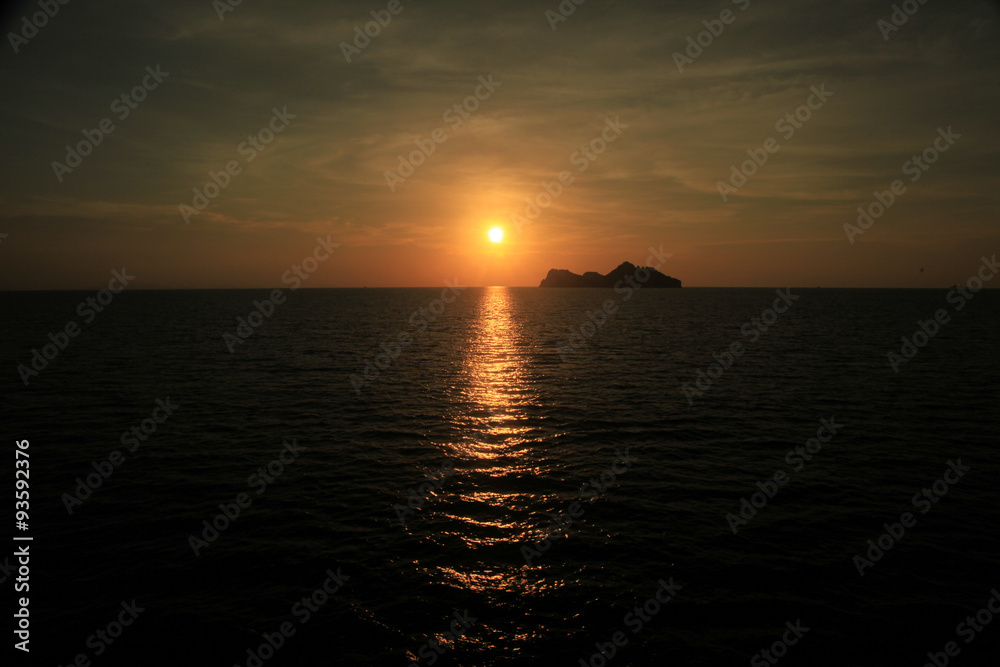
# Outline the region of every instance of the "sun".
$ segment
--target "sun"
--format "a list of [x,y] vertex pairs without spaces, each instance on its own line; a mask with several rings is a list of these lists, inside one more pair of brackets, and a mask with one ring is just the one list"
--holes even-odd
[[489,230],[488,234],[490,241],[494,243],[498,243],[502,242],[504,236],[504,232],[502,228],[498,227],[495,227]]

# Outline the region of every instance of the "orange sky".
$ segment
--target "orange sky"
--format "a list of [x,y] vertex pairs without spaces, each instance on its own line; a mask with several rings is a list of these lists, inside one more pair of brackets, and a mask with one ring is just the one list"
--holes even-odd
[[[208,2],[134,8],[111,14],[85,4],[63,12],[26,44],[3,54],[3,115],[0,238],[0,289],[94,288],[122,265],[137,275],[136,288],[278,287],[285,270],[311,253],[320,234],[341,245],[304,285],[308,287],[438,285],[448,278],[469,285],[537,285],[550,268],[607,272],[624,260],[644,264],[650,245],[673,254],[662,270],[691,286],[940,287],[961,281],[1000,247],[996,172],[998,77],[995,61],[998,12],[993,2],[925,6],[886,41],[877,24],[889,7],[831,3],[822,9],[789,2],[762,4],[638,3],[628,8],[587,3],[554,29],[537,3],[469,7],[468,3],[404,4],[403,11],[347,63],[341,43],[370,17],[365,6],[347,3],[243,4],[220,20]],[[908,188],[874,224],[851,244],[844,229],[897,178]],[[52,165],[107,116],[116,126],[72,172],[58,174]],[[735,18],[681,73],[673,56],[728,7]],[[773,138],[779,148],[724,202],[717,184]],[[204,209],[185,220],[181,207],[230,163],[239,169]],[[960,137],[913,181],[907,165],[950,126]],[[123,117],[112,101],[133,90],[156,64],[169,74]],[[549,205],[519,231],[511,220],[563,173],[567,183]],[[247,138],[272,125],[275,108],[294,116],[248,161]],[[406,179],[385,176],[420,145],[435,148]],[[491,244],[485,234],[496,224],[507,230],[503,244]],[[789,136],[786,114],[809,115]],[[810,95],[822,85],[833,94],[820,104]],[[602,151],[584,158],[585,143]]]

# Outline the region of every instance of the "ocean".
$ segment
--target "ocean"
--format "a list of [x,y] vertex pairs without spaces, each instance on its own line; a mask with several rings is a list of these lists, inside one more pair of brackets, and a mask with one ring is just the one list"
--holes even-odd
[[[423,289],[302,289],[271,302],[272,290],[128,291],[93,306],[94,292],[1,292],[6,479],[30,462],[28,525],[5,555],[2,587],[11,599],[30,597],[30,657],[43,665],[268,665],[691,665],[996,665],[1000,643],[998,537],[1000,291],[864,289],[612,289],[442,288]],[[16,550],[30,544],[30,592],[18,592]]]

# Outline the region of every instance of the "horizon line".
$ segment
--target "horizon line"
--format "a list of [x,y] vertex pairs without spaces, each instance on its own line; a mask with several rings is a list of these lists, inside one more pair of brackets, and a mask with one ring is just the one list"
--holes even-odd
[[[724,286],[703,285],[674,288],[650,288],[646,291],[669,291],[689,289],[795,289],[804,290],[827,289],[879,289],[926,290],[953,289],[962,285],[957,284],[929,287],[845,286],[798,286],[790,285]],[[212,291],[258,291],[278,289],[284,291],[292,288],[271,286],[261,287],[160,287],[130,288],[121,292]],[[545,287],[526,285],[464,285],[461,289],[474,288],[535,289],[557,291],[598,290],[613,290],[613,287]],[[409,289],[440,289],[439,285],[421,286],[345,286],[311,287],[301,286],[290,291],[310,290]],[[106,287],[92,288],[28,288],[20,289],[0,288],[0,293],[29,292],[81,292],[100,291]],[[991,289],[1000,289],[1000,286],[992,288],[984,285],[980,291]]]

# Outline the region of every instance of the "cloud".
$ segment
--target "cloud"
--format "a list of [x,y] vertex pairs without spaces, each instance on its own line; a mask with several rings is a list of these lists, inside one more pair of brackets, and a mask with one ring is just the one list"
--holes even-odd
[[[339,45],[386,3],[244,2],[220,21],[210,1],[70,3],[16,54],[8,46],[0,72],[0,85],[12,92],[0,101],[0,187],[9,205],[0,220],[85,219],[100,218],[115,226],[185,225],[177,209],[231,160],[242,160],[237,147],[265,126],[274,107],[287,107],[297,118],[191,223],[250,234],[263,229],[338,230],[365,247],[416,247],[442,263],[460,255],[473,227],[509,217],[561,170],[573,170],[576,180],[539,219],[526,239],[532,253],[585,253],[602,244],[612,265],[631,243],[660,242],[668,234],[693,248],[720,240],[812,239],[821,247],[874,191],[897,177],[902,163],[932,141],[939,126],[953,125],[964,140],[933,168],[892,215],[932,245],[943,217],[953,246],[982,235],[997,213],[995,169],[1000,143],[993,116],[999,92],[994,54],[999,14],[989,2],[927,3],[886,42],[876,23],[890,14],[892,5],[857,1],[740,3],[584,3],[553,31],[544,13],[559,3],[402,2],[403,9],[348,65]],[[804,103],[810,86],[824,83],[836,93],[727,204],[721,201],[716,184],[775,132],[775,122]],[[60,184],[50,165],[110,113],[111,102],[140,82],[146,65],[158,65],[171,74]],[[492,74],[503,84],[392,194],[384,178],[420,140],[446,124],[443,114],[473,93],[479,76]],[[609,115],[630,124],[624,135],[581,174],[570,161],[574,152],[595,137]],[[736,18],[680,73],[672,57],[727,8]],[[65,230],[66,244],[78,243],[87,225]]]

